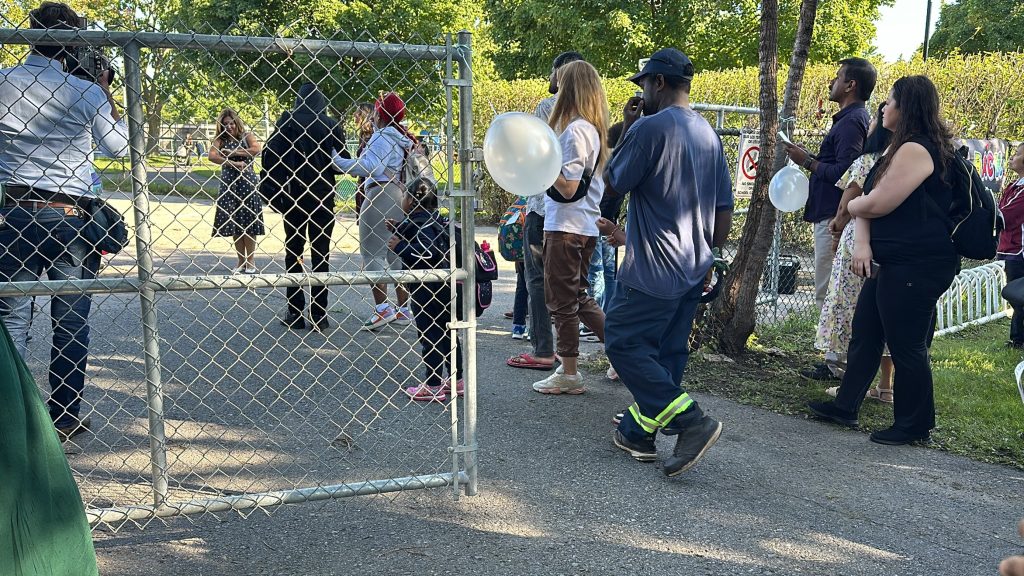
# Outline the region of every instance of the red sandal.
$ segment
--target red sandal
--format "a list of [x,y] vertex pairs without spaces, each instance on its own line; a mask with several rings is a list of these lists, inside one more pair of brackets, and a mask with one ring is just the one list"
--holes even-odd
[[509,358],[506,363],[507,365],[515,368],[519,368],[548,371],[554,369],[555,365],[554,361],[548,363],[538,360],[528,353],[524,352]]

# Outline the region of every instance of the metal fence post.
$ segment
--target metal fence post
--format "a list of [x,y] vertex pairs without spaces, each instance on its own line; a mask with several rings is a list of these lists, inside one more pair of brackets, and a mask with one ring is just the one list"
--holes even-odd
[[150,211],[145,160],[145,139],[141,81],[140,44],[133,41],[125,46],[125,72],[128,106],[128,123],[138,270],[143,334],[154,506],[158,508],[163,506],[168,496],[167,446],[164,425],[163,395],[157,323],[156,294],[151,283],[153,274],[152,235],[150,225]]
[[473,147],[472,86],[471,50],[472,35],[469,31],[462,31],[457,34],[460,48],[459,69],[459,119],[460,141],[461,187],[466,194],[461,197],[461,217],[463,241],[463,262],[468,275],[464,283],[464,317],[468,323],[466,331],[464,372],[466,383],[464,443],[468,449],[465,453],[465,462],[468,479],[466,494],[471,496],[476,495],[478,483],[476,421],[477,417],[476,394],[477,382],[475,300],[476,286],[473,245],[475,234],[475,202],[472,162],[475,154]]

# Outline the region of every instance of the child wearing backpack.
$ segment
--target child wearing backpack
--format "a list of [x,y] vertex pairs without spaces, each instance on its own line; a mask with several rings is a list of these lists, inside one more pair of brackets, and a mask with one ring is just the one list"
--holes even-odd
[[[451,332],[446,325],[452,319],[450,283],[446,282],[423,282],[406,284],[410,289],[413,314],[422,350],[422,358],[425,365],[425,379],[417,385],[407,387],[404,392],[416,401],[431,402],[446,402],[451,392],[452,370],[450,364]],[[394,234],[388,242],[388,246],[410,270],[442,269],[450,267],[448,222],[439,216],[436,186],[429,178],[421,177],[412,181],[407,187],[402,206],[407,217],[395,227]],[[454,374],[456,382],[455,391],[458,396],[464,396],[463,369],[461,351],[457,353]],[[462,289],[457,290],[457,314],[461,321]],[[456,344],[461,350],[461,342]]]

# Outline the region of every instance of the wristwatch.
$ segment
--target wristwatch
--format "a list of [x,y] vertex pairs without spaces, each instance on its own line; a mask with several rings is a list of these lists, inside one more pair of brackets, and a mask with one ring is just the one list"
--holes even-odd
[[809,171],[810,171],[812,166],[813,160],[814,159],[809,156],[808,157],[807,156],[801,166]]

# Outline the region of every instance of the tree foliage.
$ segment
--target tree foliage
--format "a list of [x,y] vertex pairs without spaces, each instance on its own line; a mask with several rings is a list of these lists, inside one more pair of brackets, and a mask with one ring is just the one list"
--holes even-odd
[[935,31],[930,40],[930,51],[941,55],[958,51],[963,53],[1008,52],[1024,50],[1024,4],[1017,0],[960,0],[943,6]]
[[[594,0],[486,0],[487,17],[494,25],[492,31],[495,47],[494,59],[498,73],[507,79],[547,75],[553,55],[565,50],[579,50],[604,74],[612,76],[624,75],[636,69],[638,60],[667,45],[675,46],[694,56],[698,69],[707,70],[756,65],[758,61],[758,40],[762,2],[755,0],[653,0],[646,2]],[[879,5],[891,4],[891,0],[822,0],[809,59],[813,62],[833,62],[847,56],[867,54],[871,49]],[[781,0],[779,4],[779,41],[781,46],[793,46],[800,7],[800,0]]]
[[[211,29],[234,34],[417,44],[445,44],[447,35],[463,30],[475,31],[474,48],[477,76],[487,76],[487,60],[480,57],[480,49],[486,49],[481,0],[398,0],[382,2],[319,0],[299,3],[289,0],[213,0],[196,11]],[[410,108],[421,115],[430,110],[436,115],[443,104],[441,78],[444,72],[442,63],[431,61],[368,59],[323,52],[315,55],[297,54],[267,54],[252,58],[237,58],[215,65],[231,76],[241,91],[268,91],[274,99],[272,108],[288,108],[299,84],[306,81],[316,81],[337,112],[342,113],[358,102],[373,100],[381,91],[396,90],[405,98]]]

